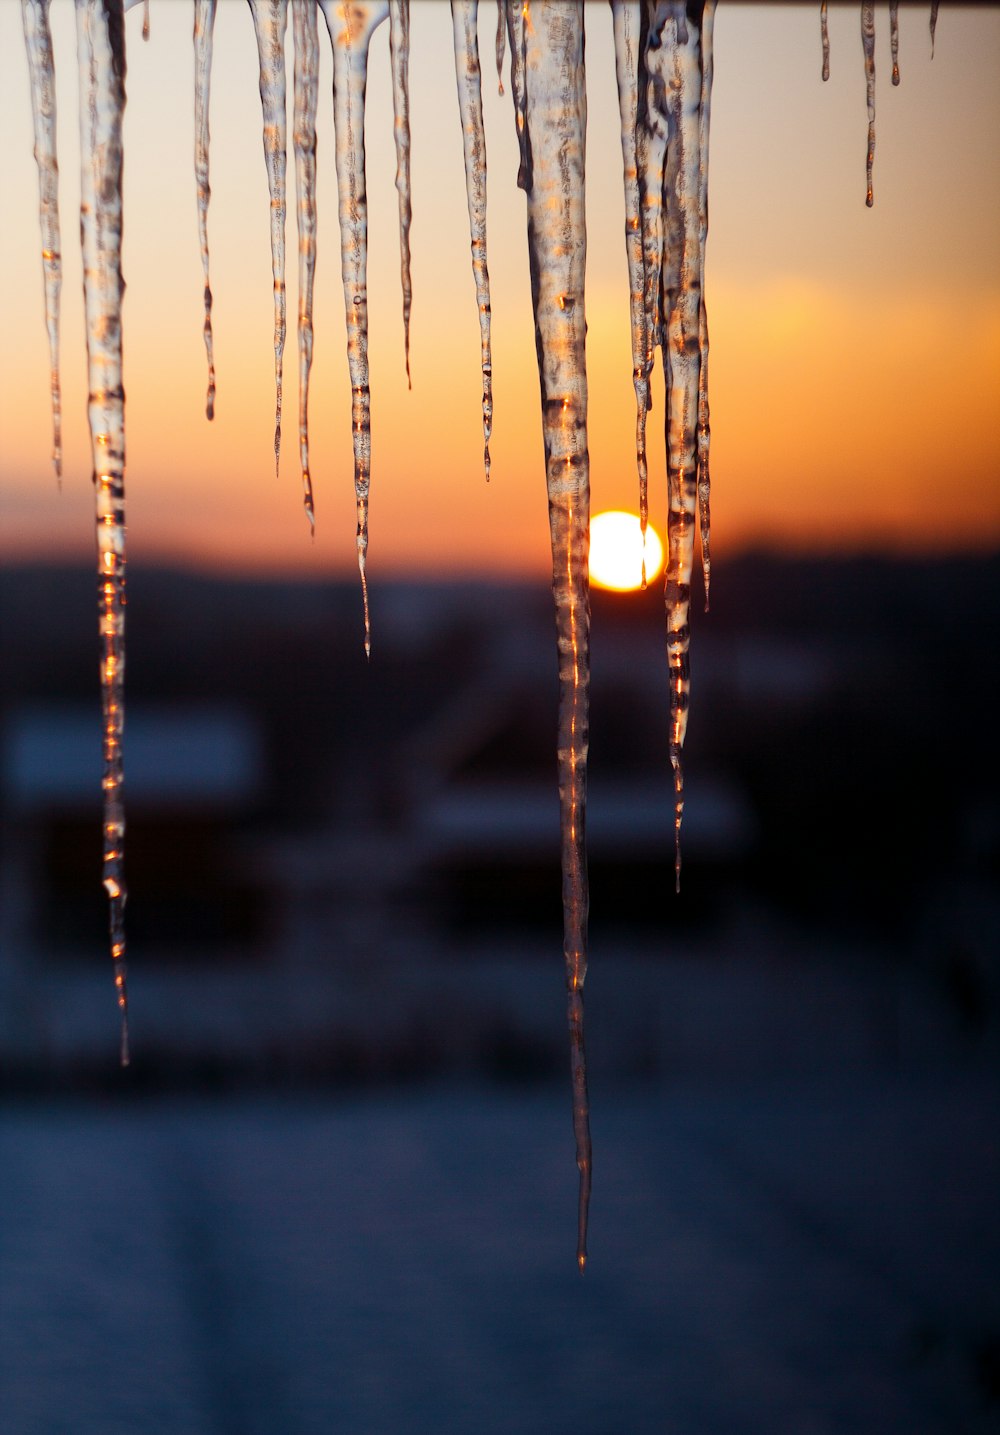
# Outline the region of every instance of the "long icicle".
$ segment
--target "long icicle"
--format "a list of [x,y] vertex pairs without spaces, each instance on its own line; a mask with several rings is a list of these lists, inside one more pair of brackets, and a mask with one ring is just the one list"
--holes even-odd
[[195,0],[193,37],[195,76],[195,172],[197,191],[199,237],[204,280],[204,319],[203,332],[208,372],[206,399],[206,418],[214,420],[216,389],[212,319],[213,297],[211,287],[207,219],[211,193],[209,179],[210,130],[209,119],[213,39],[217,0]]
[[822,0],[820,11],[821,37],[822,62],[821,77],[824,82],[828,81],[830,77],[830,44],[828,20],[828,5],[827,0]]
[[525,77],[525,21],[527,6],[524,0],[505,0],[507,29],[510,46],[510,78],[516,130],[519,148],[519,165],[517,184],[519,188],[526,189],[528,184],[525,125],[526,121]]
[[400,241],[400,259],[405,359],[408,387],[412,387],[410,371],[410,325],[412,302],[410,239],[412,208],[410,164],[411,141],[409,111],[409,0],[390,0],[389,14],[394,120],[394,138],[397,162],[395,183],[398,195]]
[[710,438],[710,412],[708,378],[709,339],[706,296],[705,267],[709,214],[708,199],[711,98],[714,69],[713,48],[715,0],[706,0],[701,25],[701,96],[699,110],[698,192],[700,287],[699,310],[699,367],[698,392],[697,473],[698,499],[705,612],[710,608],[711,553],[710,546],[711,515]]
[[315,523],[314,497],[310,472],[308,418],[310,377],[313,355],[313,299],[316,253],[317,216],[316,205],[316,120],[318,99],[319,47],[315,0],[293,0],[294,96],[293,138],[296,180],[298,249],[299,450],[304,506],[311,528]]
[[363,598],[366,654],[371,657],[371,631],[366,572],[371,453],[367,286],[367,202],[365,160],[364,119],[369,44],[374,28],[388,17],[388,0],[371,0],[344,5],[334,0],[320,0],[333,48],[334,66],[334,102],[341,257],[347,331],[347,347],[352,396],[352,425],[357,522],[356,543]]
[[504,0],[497,0],[497,24],[495,42],[495,53],[498,83],[498,92],[500,96],[504,96],[504,89],[502,77],[503,62],[505,51],[506,29],[506,21]]
[[462,130],[466,187],[471,239],[472,260],[481,335],[482,407],[485,477],[490,479],[490,459],[489,444],[492,428],[491,302],[487,255],[487,168],[478,41],[478,0],[451,0],[457,88]]
[[697,441],[699,406],[701,285],[700,142],[700,112],[702,99],[701,16],[689,15],[685,3],[668,5],[658,55],[666,64],[662,96],[669,109],[670,141],[663,183],[666,239],[662,275],[662,343],[667,390],[668,557],[665,590],[668,665],[670,682],[670,755],[675,787],[675,884],[679,890],[681,866],[681,830],[684,806],[683,747],[686,735],[690,690],[690,604],[698,504]]
[[52,459],[57,477],[62,476],[61,398],[59,367],[59,335],[61,279],[61,245],[58,200],[58,165],[56,143],[56,101],[54,63],[49,20],[49,0],[22,0],[22,20],[28,61],[34,134],[34,154],[38,170],[40,231],[41,235],[45,317],[49,349],[53,442]]
[[248,0],[253,19],[258,51],[260,72],[259,83],[263,118],[263,142],[270,200],[270,231],[274,300],[274,338],[276,402],[274,447],[276,474],[280,464],[283,354],[286,330],[285,255],[286,186],[286,94],[284,40],[287,24],[287,0]]
[[590,617],[588,570],[589,531],[585,287],[586,249],[585,188],[586,105],[583,4],[536,0],[524,27],[525,54],[528,241],[546,467],[559,666],[558,764],[562,841],[562,891],[573,1092],[573,1114],[579,1182],[577,1259],[581,1272],[585,1265],[592,1164],[584,1039],[583,989],[587,966],[588,883],[585,838],[587,753],[589,741]]
[[625,209],[625,238],[630,294],[630,315],[634,389],[636,398],[636,460],[639,490],[639,514],[643,543],[641,583],[646,587],[646,563],[645,542],[648,523],[648,469],[646,447],[646,419],[649,408],[649,372],[645,364],[649,347],[647,342],[642,230],[636,144],[638,105],[638,78],[641,23],[639,0],[611,0],[621,131]]
[[939,7],[939,0],[932,0],[930,11],[929,29],[930,33],[931,49],[931,58],[934,58],[936,31]]
[[898,0],[890,0],[889,9],[890,31],[890,43],[892,66],[891,81],[894,86],[898,86],[900,82],[900,74],[898,61],[899,45],[899,24],[898,13],[899,7]]
[[124,917],[126,892],[123,869],[125,825],[123,799],[123,754],[125,643],[125,448],[121,305],[124,288],[121,271],[122,209],[122,127],[125,102],[125,55],[124,18],[121,0],[75,0],[80,81],[81,193],[81,229],[88,358],[88,409],[96,506],[103,725],[103,883],[109,899],[110,945],[121,1020],[121,1063],[129,1063]]
[[875,145],[875,30],[874,4],[866,0],[861,6],[861,24],[866,84],[868,124],[866,159],[866,205],[870,208],[873,204],[873,169]]

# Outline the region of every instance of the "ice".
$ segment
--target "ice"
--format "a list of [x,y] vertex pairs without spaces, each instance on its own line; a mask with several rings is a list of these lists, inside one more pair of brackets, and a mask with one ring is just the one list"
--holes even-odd
[[587,429],[586,326],[584,292],[586,260],[585,186],[586,100],[584,60],[583,5],[544,0],[531,6],[530,23],[524,25],[525,142],[529,261],[540,383],[557,633],[559,681],[558,762],[562,842],[562,887],[573,1093],[573,1115],[579,1173],[578,1264],[584,1269],[591,1179],[591,1148],[583,1024],[583,989],[587,966],[588,885],[585,830],[587,761],[589,738],[590,618],[588,574],[590,492]]
[[46,327],[48,332],[53,438],[52,460],[58,477],[62,471],[61,397],[59,371],[59,322],[61,279],[61,246],[58,201],[58,165],[56,143],[56,105],[54,64],[49,19],[49,0],[22,0],[22,18],[28,61],[34,133],[34,153],[38,169],[40,229],[41,235]]
[[389,16],[389,0],[372,0],[368,3],[339,4],[334,0],[320,0],[333,48],[337,183],[348,358],[352,396],[352,427],[357,518],[356,543],[363,598],[366,654],[371,657],[371,630],[366,571],[371,452],[367,284],[367,205],[364,128],[368,54],[372,32]]
[[409,58],[409,0],[390,0],[389,18],[394,117],[394,137],[397,163],[395,184],[398,194],[400,240],[400,260],[406,372],[410,387],[410,324],[412,301],[412,289],[410,255],[410,232],[412,216],[410,169],[410,129],[408,80]]
[[487,166],[481,90],[481,76],[478,43],[478,0],[451,0],[458,98],[462,129],[467,197],[471,237],[472,262],[480,326],[483,389],[482,400],[485,475],[488,482],[490,475],[489,444],[492,427],[491,305],[487,256]]
[[830,76],[830,46],[828,22],[828,5],[827,0],[822,0],[820,9],[821,31],[822,63],[821,77],[823,81],[828,81]]
[[213,39],[217,0],[195,0],[193,41],[195,73],[195,171],[197,191],[199,236],[204,280],[204,338],[208,371],[206,399],[206,417],[212,421],[215,411],[216,380],[214,360],[212,322],[212,297],[207,222],[210,197],[209,170],[210,135],[209,116]]
[[263,141],[270,199],[270,231],[274,300],[274,338],[276,402],[274,447],[276,474],[280,463],[283,354],[286,328],[285,262],[286,175],[286,94],[284,40],[287,24],[287,0],[249,0],[256,36],[260,68],[259,83],[263,117]]
[[313,299],[316,253],[317,214],[316,207],[316,121],[318,97],[319,49],[316,7],[312,0],[293,0],[294,96],[293,138],[296,179],[299,270],[298,291],[299,405],[299,448],[304,506],[311,525],[315,523],[314,499],[310,472],[308,423],[309,385],[313,353]]
[[900,81],[898,58],[899,43],[898,0],[890,0],[889,10],[890,28],[890,40],[892,63],[892,72],[891,79],[893,85],[898,85]]
[[88,409],[95,494],[99,585],[100,670],[103,716],[103,883],[109,899],[111,952],[121,1018],[121,1062],[129,1062],[124,916],[126,893],[123,871],[124,844],[123,759],[125,640],[125,448],[121,305],[124,287],[121,270],[122,212],[122,130],[125,100],[125,55],[123,11],[98,0],[76,0],[76,17],[80,81],[79,104],[81,147],[81,241],[83,256],[89,392]]
[[867,0],[861,6],[861,23],[867,98],[868,127],[866,161],[866,205],[870,208],[873,204],[872,178],[875,143],[875,63],[874,56],[875,32],[874,5]]

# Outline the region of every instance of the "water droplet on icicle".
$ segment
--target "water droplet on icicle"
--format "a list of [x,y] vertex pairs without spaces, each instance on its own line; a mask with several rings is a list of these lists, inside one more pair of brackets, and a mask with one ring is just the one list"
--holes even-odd
[[58,200],[58,167],[56,143],[56,104],[54,63],[49,20],[49,0],[22,0],[22,19],[28,62],[34,134],[34,153],[38,171],[40,232],[41,236],[45,317],[49,349],[53,442],[52,459],[57,477],[62,476],[61,400],[59,369],[59,333],[61,278],[61,245]]
[[305,510],[312,528],[315,522],[314,499],[310,472],[308,421],[309,389],[313,352],[313,299],[316,257],[317,214],[316,207],[316,120],[318,99],[319,47],[315,0],[293,0],[294,96],[293,139],[296,178],[298,249],[299,450]]
[[412,301],[410,234],[412,215],[410,167],[411,138],[410,133],[408,71],[409,67],[409,0],[390,0],[389,19],[394,118],[394,136],[397,162],[395,183],[398,194],[400,240],[400,264],[404,333],[405,361],[408,387],[412,387],[410,373],[410,324]]
[[487,481],[491,478],[489,444],[492,427],[491,303],[487,257],[487,167],[481,91],[481,77],[478,44],[478,0],[452,0],[452,14],[457,88],[462,130],[467,199],[470,227],[472,262],[481,333],[482,405],[485,473]]
[[900,82],[900,74],[898,61],[899,41],[898,0],[890,0],[889,10],[890,30],[890,42],[892,65],[891,81],[894,86],[898,86]]
[[257,43],[260,70],[259,83],[263,117],[263,142],[270,200],[270,231],[274,300],[274,337],[276,402],[274,443],[276,474],[280,463],[283,355],[286,327],[285,265],[286,171],[286,95],[284,41],[287,24],[287,0],[249,0]]
[[81,242],[83,258],[89,389],[88,409],[96,505],[103,726],[103,883],[109,899],[110,945],[121,1018],[121,1064],[129,1062],[124,917],[126,894],[123,870],[125,823],[123,801],[123,754],[125,642],[125,447],[121,317],[122,161],[122,125],[125,100],[125,60],[123,12],[98,0],[77,0],[76,12],[80,94],[81,178]]
[[828,5],[827,0],[822,0],[820,10],[821,32],[822,64],[821,78],[825,83],[830,77],[830,43],[828,23]]
[[868,129],[866,159],[866,205],[870,208],[873,204],[873,170],[875,143],[875,61],[874,57],[875,37],[874,5],[866,0],[861,9],[861,22],[867,97]]
[[643,544],[641,587],[646,588],[646,564],[645,543],[648,524],[648,471],[646,447],[646,418],[649,408],[649,371],[647,364],[650,347],[647,335],[640,191],[637,161],[638,73],[641,18],[639,0],[612,0],[613,27],[620,116],[625,208],[625,237],[630,295],[630,314],[634,389],[636,398],[636,460],[639,488],[639,513]]
[[197,193],[199,238],[204,281],[204,319],[203,332],[208,371],[206,399],[206,418],[213,420],[215,411],[216,381],[213,346],[212,313],[213,298],[210,282],[207,221],[210,198],[209,169],[210,136],[209,117],[211,77],[216,0],[195,0],[193,39],[195,76],[195,172]]
[[584,291],[586,259],[585,183],[586,100],[582,4],[570,6],[555,0],[532,4],[530,25],[524,27],[525,50],[528,243],[541,392],[559,666],[558,766],[562,841],[562,890],[573,1091],[573,1116],[579,1177],[578,1264],[584,1269],[592,1164],[584,1039],[583,989],[587,966],[587,926],[589,899],[585,837],[587,756],[589,740],[590,618],[588,575],[589,483]]
[[371,0],[344,5],[331,0],[320,0],[333,48],[334,66],[334,105],[341,258],[347,332],[347,347],[352,396],[352,427],[357,525],[357,550],[363,597],[366,654],[371,655],[371,633],[366,570],[371,451],[367,289],[367,207],[364,124],[368,53],[372,32],[388,17],[388,0]]

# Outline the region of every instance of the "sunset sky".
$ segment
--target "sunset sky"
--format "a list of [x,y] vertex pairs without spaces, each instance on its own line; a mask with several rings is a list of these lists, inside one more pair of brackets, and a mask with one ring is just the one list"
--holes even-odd
[[[756,543],[800,550],[958,551],[996,547],[1000,532],[1000,8],[942,5],[932,64],[925,4],[901,6],[900,88],[891,87],[887,5],[878,5],[875,208],[864,207],[865,93],[857,4],[831,6],[832,79],[820,82],[819,4],[767,6],[721,2],[716,25],[708,268],[715,558]],[[311,423],[318,529],[310,540],[297,466],[296,236],[290,205],[284,437],[280,479],[274,478],[272,314],[268,213],[254,39],[245,4],[220,0],[212,97],[211,241],[218,392],[215,423],[204,420],[205,371],[193,162],[191,5],[152,0],[152,39],[141,43],[141,10],[130,11],[125,149],[125,360],[129,558],[302,575],[353,569],[354,535],[350,410],[336,216],[329,53],[323,31],[316,337]],[[413,249],[412,392],[407,392],[403,359],[387,25],[373,40],[367,132],[373,449],[370,572],[547,573],[546,505],[524,221],[509,95],[498,98],[493,63],[494,5],[480,7],[488,149],[495,410],[492,483],[482,478],[479,352],[448,6],[419,0],[412,6]],[[6,339],[0,359],[0,560],[93,553],[78,225],[77,89],[71,0],[54,0],[64,265],[62,347],[65,465],[61,493],[53,476],[35,174],[19,5],[0,2],[0,82],[5,98],[5,204],[0,236]],[[590,442],[593,510],[635,506],[634,427],[619,135],[609,8],[587,5]],[[661,384],[651,420],[653,521],[664,527]]]

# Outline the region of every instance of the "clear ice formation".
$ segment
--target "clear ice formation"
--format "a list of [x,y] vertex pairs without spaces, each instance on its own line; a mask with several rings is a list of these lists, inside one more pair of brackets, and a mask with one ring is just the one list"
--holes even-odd
[[937,22],[939,7],[939,0],[932,0],[930,14],[929,26],[931,45],[931,54],[933,59],[934,52]]
[[199,238],[204,279],[204,323],[203,330],[208,372],[206,399],[206,418],[214,419],[216,390],[212,322],[212,298],[207,223],[210,196],[209,171],[210,130],[209,121],[210,91],[214,29],[217,0],[195,0],[193,37],[195,81],[195,173],[197,193]]
[[821,31],[822,66],[821,77],[824,82],[829,80],[830,74],[830,44],[828,22],[828,5],[827,0],[822,0],[820,9]]
[[352,394],[352,428],[357,519],[356,540],[363,599],[366,655],[371,654],[371,630],[366,570],[371,453],[370,400],[368,351],[367,272],[367,205],[364,128],[368,54],[371,35],[389,14],[389,0],[362,0],[349,4],[320,0],[333,48],[335,136],[342,271],[346,318],[348,360]]
[[892,65],[891,81],[894,86],[900,84],[900,76],[898,60],[898,53],[899,49],[898,0],[890,0],[889,10],[890,28],[890,42]]
[[88,409],[95,494],[99,585],[100,673],[103,715],[103,883],[109,899],[110,943],[121,1021],[121,1063],[129,1063],[124,918],[126,892],[123,871],[124,833],[122,736],[124,719],[125,618],[125,448],[121,310],[123,287],[121,268],[122,214],[122,129],[125,100],[125,53],[123,9],[104,0],[76,0],[81,150],[81,222],[89,388]]
[[583,989],[587,966],[588,887],[585,830],[589,711],[590,611],[588,573],[589,525],[585,288],[586,250],[585,193],[586,90],[585,86],[583,4],[552,0],[535,1],[524,29],[525,140],[529,262],[539,371],[557,633],[559,685],[558,770],[562,841],[562,891],[573,1092],[573,1118],[579,1174],[578,1265],[583,1271],[587,1252],[587,1223],[591,1184],[591,1148],[583,1024]]
[[[507,38],[519,159],[518,186],[524,188],[549,511],[559,675],[558,754],[564,932],[579,1195],[577,1257],[582,1270],[586,1260],[591,1157],[583,1020],[589,898],[585,838],[589,703],[589,464],[587,439],[584,0],[499,0],[496,51],[499,76]],[[649,504],[645,440],[655,354],[661,349],[664,375],[669,520],[665,601],[670,692],[670,754],[675,780],[675,867],[679,881],[683,783],[681,763],[689,700],[689,617],[696,520],[700,519],[706,603],[709,583],[709,428],[704,271],[714,3],[710,0],[612,0],[621,128],[640,504],[644,519]],[[121,1060],[129,1062],[124,928],[123,687],[125,656],[125,453],[121,318],[122,148],[125,60],[123,0],[76,0],[80,84],[81,212],[93,477],[96,503],[103,724],[103,881],[110,903],[110,942],[122,1027]],[[410,316],[409,0],[292,0],[295,59],[294,135],[299,239],[300,450],[307,511],[312,510],[307,427],[316,231],[317,2],[323,11],[333,48],[338,205],[352,410],[358,558],[364,600],[366,651],[371,652],[366,567],[371,438],[367,337],[367,214],[364,119],[369,41],[376,26],[389,17],[407,372]],[[38,160],[46,312],[51,354],[56,463],[59,456],[58,333],[59,247],[53,72],[47,0],[22,0]],[[284,324],[285,118],[284,40],[288,0],[249,0],[257,38],[269,189],[275,307],[276,463],[279,455]],[[483,328],[484,430],[488,441],[489,307],[485,259],[485,166],[475,0],[453,0],[453,15],[475,274]],[[214,381],[207,232],[210,69],[216,0],[195,0],[195,154],[209,380],[207,412],[213,415]],[[868,204],[874,148],[874,11],[862,3],[862,33],[868,96]],[[820,6],[824,80],[830,74],[826,3]],[[891,33],[895,75],[897,6],[891,5]],[[932,52],[938,6],[931,4]]]
[[461,120],[472,260],[481,335],[482,403],[485,477],[490,479],[490,459],[489,444],[492,428],[491,302],[487,256],[487,171],[478,40],[478,0],[451,0],[458,100]]
[[41,234],[45,314],[50,360],[50,380],[53,433],[52,461],[58,477],[62,471],[61,400],[59,369],[59,323],[61,280],[61,248],[58,197],[58,165],[56,143],[56,103],[54,61],[49,20],[49,0],[22,0],[22,20],[28,60],[34,135],[34,153],[38,170],[40,230]]
[[410,171],[410,133],[408,80],[409,58],[409,0],[390,0],[389,16],[390,32],[390,55],[392,74],[394,117],[394,137],[397,163],[395,183],[398,195],[400,242],[400,260],[406,375],[410,388],[410,325],[412,301],[412,287],[410,257],[410,233],[412,214]]
[[280,463],[283,355],[286,329],[285,258],[286,183],[286,94],[284,41],[287,24],[287,0],[248,0],[253,19],[259,58],[259,84],[263,118],[263,142],[270,200],[270,232],[274,301],[274,349],[276,401],[274,446],[276,474]]
[[315,506],[310,472],[308,422],[309,387],[313,353],[313,301],[316,255],[317,214],[316,205],[316,120],[318,103],[319,45],[316,7],[312,0],[292,0],[293,12],[294,86],[293,139],[296,181],[299,269],[298,274],[299,448],[304,507],[311,526],[315,525]]
[[874,56],[875,34],[874,5],[870,0],[865,0],[861,8],[861,25],[866,83],[868,124],[866,159],[866,205],[870,208],[873,204],[873,170],[875,143],[875,61]]

